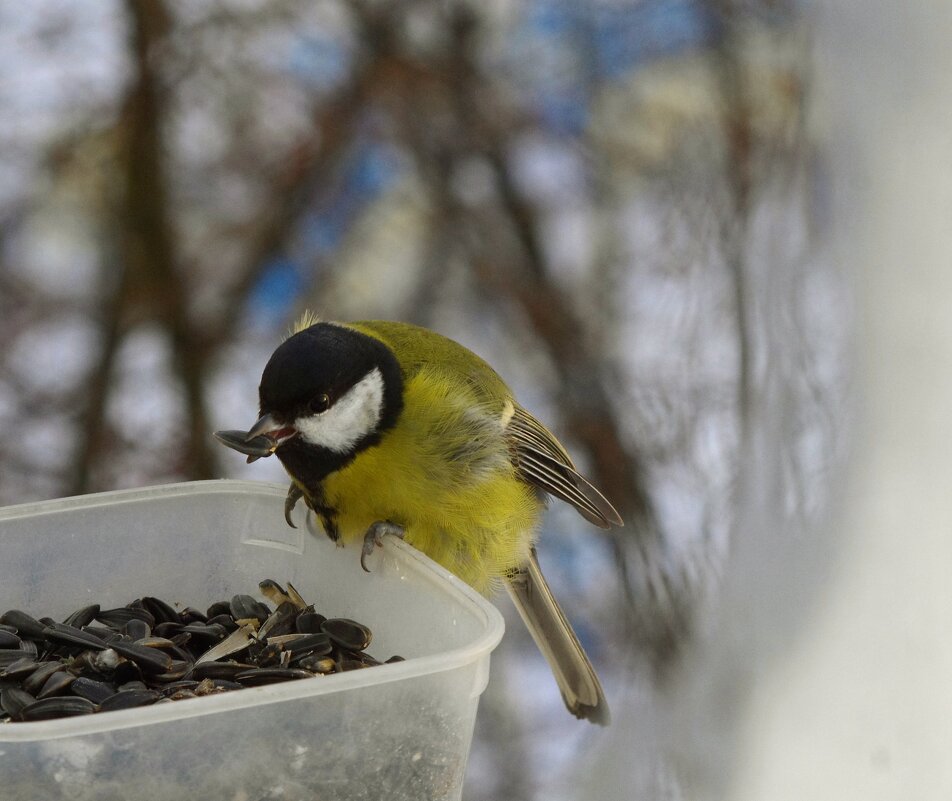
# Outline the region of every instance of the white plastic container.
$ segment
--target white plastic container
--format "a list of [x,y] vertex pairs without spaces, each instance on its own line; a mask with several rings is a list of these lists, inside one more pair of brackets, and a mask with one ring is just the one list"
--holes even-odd
[[256,595],[259,580],[289,581],[325,615],[356,618],[370,627],[375,637],[367,652],[382,660],[399,653],[406,662],[142,708],[35,723],[0,724],[0,797],[6,801],[165,801],[265,801],[327,801],[331,799],[459,799],[478,700],[487,683],[490,655],[503,633],[502,617],[486,600],[419,552],[391,538],[369,559],[370,575],[361,570],[357,548],[337,548],[321,533],[306,526],[303,503],[296,512],[297,530],[283,520],[284,487],[242,481],[205,481],[99,494],[0,509],[0,611],[11,608],[60,619],[85,604],[123,605],[144,594],[199,608],[241,592]]

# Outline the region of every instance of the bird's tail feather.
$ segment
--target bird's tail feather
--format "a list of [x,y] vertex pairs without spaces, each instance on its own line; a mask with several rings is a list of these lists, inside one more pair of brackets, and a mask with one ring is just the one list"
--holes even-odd
[[610,721],[609,709],[601,686],[593,667],[545,580],[538,563],[534,548],[527,565],[507,578],[506,587],[518,611],[552,670],[566,706],[573,715],[600,725],[608,725]]

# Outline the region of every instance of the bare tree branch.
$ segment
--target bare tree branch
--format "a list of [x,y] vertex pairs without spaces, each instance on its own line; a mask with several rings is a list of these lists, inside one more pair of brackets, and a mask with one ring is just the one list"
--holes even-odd
[[172,347],[175,370],[182,384],[185,396],[186,427],[181,436],[188,478],[211,478],[218,474],[217,462],[207,435],[209,429],[204,388],[205,367],[207,355],[205,344],[196,334],[189,318],[188,276],[181,270],[169,214],[163,126],[166,119],[161,81],[156,68],[158,49],[167,33],[170,22],[163,0],[126,0],[131,24],[130,47],[134,65],[134,77],[125,100],[121,159],[124,182],[119,218],[120,250],[130,276],[125,297],[127,321],[136,315],[155,320],[168,331]]

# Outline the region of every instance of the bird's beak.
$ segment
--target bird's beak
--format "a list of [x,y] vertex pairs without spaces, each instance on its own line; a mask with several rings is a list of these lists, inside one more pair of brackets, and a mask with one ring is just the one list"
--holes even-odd
[[[253,426],[248,431],[246,437],[246,442],[251,440],[258,436],[267,435],[272,435],[272,432],[277,433],[284,428],[271,414],[265,414],[259,418]],[[273,440],[278,438],[271,436]]]
[[271,414],[265,414],[247,432],[235,430],[215,432],[215,437],[224,445],[248,456],[248,462],[252,462],[259,458],[271,456],[279,446],[299,432],[292,426],[286,426],[277,421]]

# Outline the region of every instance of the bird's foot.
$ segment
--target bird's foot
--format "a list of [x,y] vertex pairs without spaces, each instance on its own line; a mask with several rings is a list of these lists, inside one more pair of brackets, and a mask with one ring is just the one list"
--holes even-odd
[[387,521],[375,521],[368,529],[364,537],[360,560],[361,566],[365,572],[371,572],[366,565],[366,558],[372,554],[375,548],[383,545],[383,537],[389,533],[402,539],[405,537],[405,529],[400,525]]
[[291,483],[285,500],[284,509],[285,520],[290,527],[297,528],[291,519],[291,515],[297,503],[304,495],[303,491],[294,483]]

